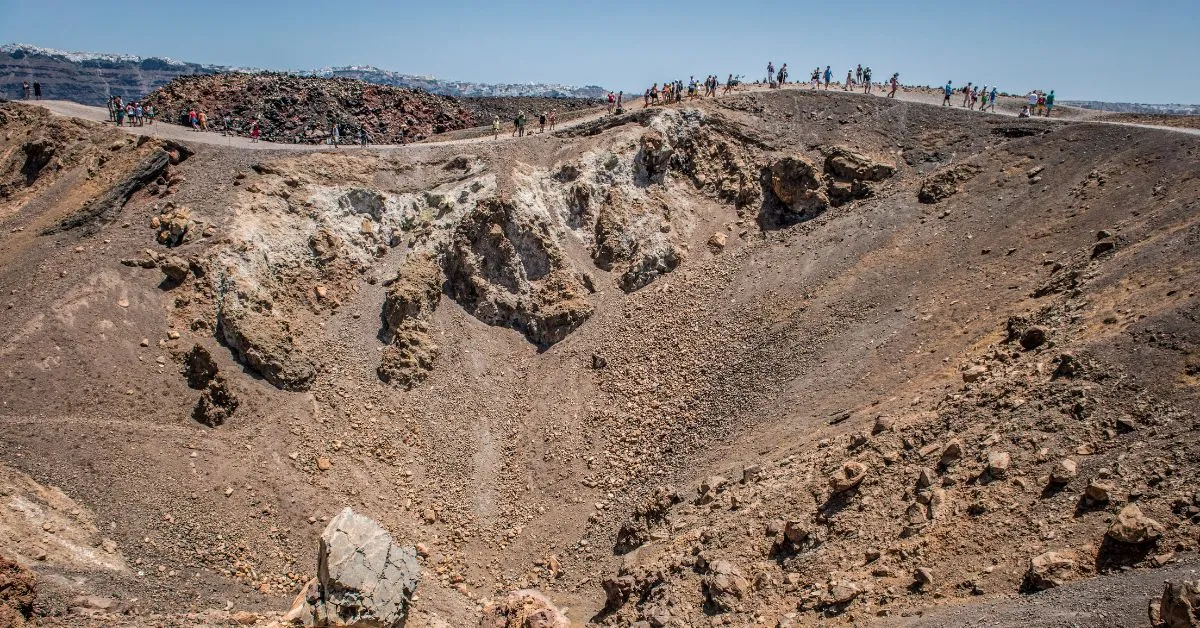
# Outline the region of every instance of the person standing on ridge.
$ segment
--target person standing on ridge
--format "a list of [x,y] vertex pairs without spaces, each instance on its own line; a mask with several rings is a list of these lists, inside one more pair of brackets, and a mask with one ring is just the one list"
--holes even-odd
[[1045,117],[1049,118],[1053,107],[1055,98],[1055,93],[1052,89],[1045,98],[1045,104],[1046,108]]
[[1030,111],[1031,116],[1036,108],[1038,101],[1038,95],[1036,90],[1029,92],[1027,99],[1027,105]]
[[787,67],[787,63],[784,63],[779,70],[778,75],[779,80],[778,81],[780,87],[782,88],[787,81],[789,73]]
[[1044,115],[1045,110],[1046,98],[1045,93],[1039,93],[1037,101],[1037,115]]
[[525,137],[525,127],[527,119],[525,114],[523,110],[518,112],[517,120],[518,122],[518,137]]
[[612,92],[608,92],[607,97],[607,113],[611,114],[613,111],[615,103],[615,96]]
[[995,112],[995,107],[998,94],[998,89],[994,86],[993,86],[990,93],[989,102],[990,111]]
[[35,100],[40,100],[42,96],[42,88],[40,82],[33,82],[33,91]]
[[22,82],[23,94],[23,99],[28,100],[30,96],[30,84],[27,80]]
[[942,106],[949,106],[953,92],[952,85],[952,81],[948,81],[943,89],[944,95]]
[[546,126],[547,120],[547,116],[546,111],[542,110],[539,116],[539,134],[545,133]]
[[775,69],[772,61],[769,60],[767,68],[767,79],[768,87],[772,88],[776,87],[775,74]]
[[872,87],[872,71],[869,65],[865,69],[864,67],[863,76],[864,94],[870,94]]
[[861,83],[862,79],[863,69],[861,64],[858,64],[855,73],[855,81],[856,85]]
[[890,80],[890,86],[891,88],[887,98],[894,98],[898,87],[898,72],[894,73]]
[[622,111],[623,105],[623,91],[619,91],[617,98],[617,110],[618,112]]
[[827,65],[827,66],[824,72],[824,85],[825,91],[828,91],[831,82],[832,76],[831,66]]
[[494,135],[494,140],[498,140],[498,136],[501,128],[500,120],[498,115],[493,114],[492,128]]
[[555,129],[557,122],[557,109],[551,109],[548,118],[550,131],[553,132]]
[[819,86],[820,78],[820,70],[819,66],[813,70],[810,76],[810,81],[812,89],[816,90]]
[[963,98],[962,107],[966,107],[969,101],[972,85],[971,81],[962,89],[963,94]]

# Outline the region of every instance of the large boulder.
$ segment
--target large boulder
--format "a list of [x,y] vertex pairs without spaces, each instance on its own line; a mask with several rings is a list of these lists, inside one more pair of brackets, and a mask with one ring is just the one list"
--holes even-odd
[[541,592],[529,588],[510,593],[503,601],[493,602],[485,606],[479,628],[569,628],[571,624],[568,618]]
[[704,591],[710,603],[717,609],[721,611],[733,610],[738,602],[749,592],[750,584],[739,568],[731,562],[726,560],[716,560],[709,564],[703,583]]
[[1164,592],[1160,600],[1159,613],[1159,619],[1166,628],[1193,628],[1200,627],[1200,583],[1193,581],[1186,581],[1175,583],[1167,581],[1164,586]]
[[843,148],[838,147],[831,150],[826,159],[826,170],[837,179],[848,181],[882,181],[892,176],[895,172],[894,166],[881,162],[877,162],[866,156]]
[[829,198],[823,190],[823,183],[821,173],[815,165],[800,156],[789,156],[781,159],[772,164],[769,169],[770,187],[776,198],[792,212],[802,218],[810,218],[824,211],[829,205]]
[[297,598],[283,620],[310,626],[365,626],[373,628],[399,628],[405,624],[410,606],[419,578],[419,568],[415,547],[396,545],[389,533],[372,519],[355,513],[348,507],[330,521],[320,537],[317,560],[318,576],[309,583]]
[[17,627],[24,626],[32,613],[35,596],[36,577],[33,573],[23,568],[15,562],[0,556],[0,626],[10,626]]
[[829,477],[829,483],[834,493],[840,493],[849,491],[857,487],[867,475],[868,468],[865,464],[855,461],[847,461]]
[[1048,551],[1032,558],[1025,576],[1025,582],[1027,587],[1032,590],[1043,590],[1062,585],[1074,572],[1076,565],[1073,554],[1065,552]]
[[1163,532],[1163,528],[1161,524],[1143,514],[1139,507],[1134,504],[1129,504],[1122,509],[1111,524],[1106,533],[1109,539],[1122,543],[1133,544],[1138,544],[1154,542],[1160,538]]

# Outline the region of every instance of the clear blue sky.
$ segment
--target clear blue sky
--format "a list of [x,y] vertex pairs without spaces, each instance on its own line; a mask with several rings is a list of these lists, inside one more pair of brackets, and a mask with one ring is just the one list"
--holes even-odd
[[926,84],[973,82],[999,85],[1002,90],[1056,89],[1060,99],[1200,103],[1196,66],[1200,61],[1200,0],[1081,0],[920,2],[879,0],[805,2],[568,0],[547,2],[433,0],[424,2],[368,0],[339,3],[289,0],[179,2],[36,0],[0,0],[0,43],[20,42],[62,49],[172,57],[187,61],[281,69],[310,69],[333,65],[372,65],[401,72],[483,82],[553,82],[641,91],[649,83],[691,75],[741,73],[753,78],[764,74],[766,61],[787,62],[797,80],[817,65],[831,65],[839,78],[856,63],[871,65],[879,79],[899,71],[904,82]]

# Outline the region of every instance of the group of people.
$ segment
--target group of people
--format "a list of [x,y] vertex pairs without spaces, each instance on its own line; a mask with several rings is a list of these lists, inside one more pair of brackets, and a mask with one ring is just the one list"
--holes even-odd
[[143,126],[147,124],[153,124],[157,114],[153,105],[145,105],[139,101],[132,101],[125,104],[120,96],[110,96],[108,100],[108,106],[109,120],[117,126]]
[[[998,96],[998,90],[994,85],[990,88],[985,85],[981,87],[970,82],[957,91],[962,94],[961,107],[982,111],[990,111],[994,112]],[[942,88],[943,94],[942,106],[952,106],[951,101],[956,92],[951,80]]]
[[1053,89],[1047,94],[1035,89],[1029,93],[1027,97],[1027,103],[1023,107],[1018,117],[1024,117],[1039,116],[1050,117],[1055,99],[1055,93]]
[[[685,97],[690,100],[717,96],[717,91],[721,84],[719,78],[715,75],[708,75],[702,82],[696,80],[694,76],[689,77],[687,84],[680,80],[664,82],[660,89],[658,82],[654,84],[644,92],[644,108],[652,105],[678,103],[683,101]],[[730,93],[741,81],[730,73],[725,85],[723,93]],[[610,106],[609,111],[612,112],[612,95],[609,94]],[[616,105],[620,110],[620,97],[618,97]]]
[[28,79],[22,82],[23,94],[23,99],[28,100],[31,95],[31,90],[34,99],[40,100],[42,95],[42,87],[40,83],[36,81],[32,83],[32,87]]
[[[864,68],[860,63],[856,69],[848,70],[845,81],[842,85],[842,91],[856,89],[860,84],[863,88],[863,93],[869,94],[873,91],[872,71],[869,66]],[[818,65],[810,74],[810,82],[812,89],[820,89],[823,83],[825,91],[836,84],[831,66],[827,65],[823,72]],[[767,75],[766,82],[770,88],[778,88],[787,84],[788,70],[786,62],[777,69],[773,63],[769,61],[767,65]],[[899,85],[899,73],[894,73],[887,83],[891,88],[888,97],[894,98]]]
[[[557,109],[552,109],[548,111],[542,110],[538,116],[539,133],[545,133],[548,125],[550,131],[553,132],[557,124]],[[528,123],[528,119],[524,110],[519,110],[513,121],[513,137],[520,137],[533,133],[525,131]],[[501,127],[500,119],[498,115],[493,115],[492,127],[495,140],[498,139]]]

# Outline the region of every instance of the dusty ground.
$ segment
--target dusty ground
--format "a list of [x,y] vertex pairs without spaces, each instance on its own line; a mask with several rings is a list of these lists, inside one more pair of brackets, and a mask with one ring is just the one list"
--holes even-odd
[[[0,551],[39,573],[39,621],[213,623],[243,609],[272,618],[311,575],[321,522],[348,504],[429,551],[411,625],[472,625],[484,600],[527,585],[544,591],[577,622],[666,625],[775,625],[914,620],[947,625],[988,613],[1035,625],[1065,621],[1035,609],[1050,595],[1089,606],[1103,589],[1114,617],[1144,616],[1147,585],[1195,562],[1197,358],[1196,282],[1197,138],[1163,130],[987,115],[912,102],[795,90],[751,93],[611,119],[586,118],[557,134],[511,140],[317,152],[188,142],[195,154],[17,105],[4,105],[0,215],[0,456],[9,493],[57,513],[48,530],[31,514],[0,518]],[[1153,546],[1115,547],[1103,537],[1115,513],[1133,502],[1163,527]],[[1029,559],[1049,549],[1071,552],[1070,587],[1021,594]],[[111,206],[93,202],[83,220],[64,222],[164,151],[175,151],[169,165]],[[864,464],[865,480],[846,491],[833,491],[828,477],[848,461]],[[29,177],[29,144],[46,136],[56,149]],[[209,355],[218,375],[188,379],[197,350]],[[1108,504],[1080,497],[1093,479],[1113,484]],[[1051,487],[1050,472],[1065,458],[1077,464],[1077,476]],[[65,540],[104,560],[102,565],[59,550]],[[1020,344],[1031,325],[1043,330],[1042,343]],[[1094,581],[1087,579],[1124,568],[1137,576]],[[955,439],[962,456],[938,465]],[[933,581],[915,586],[920,567]]]

